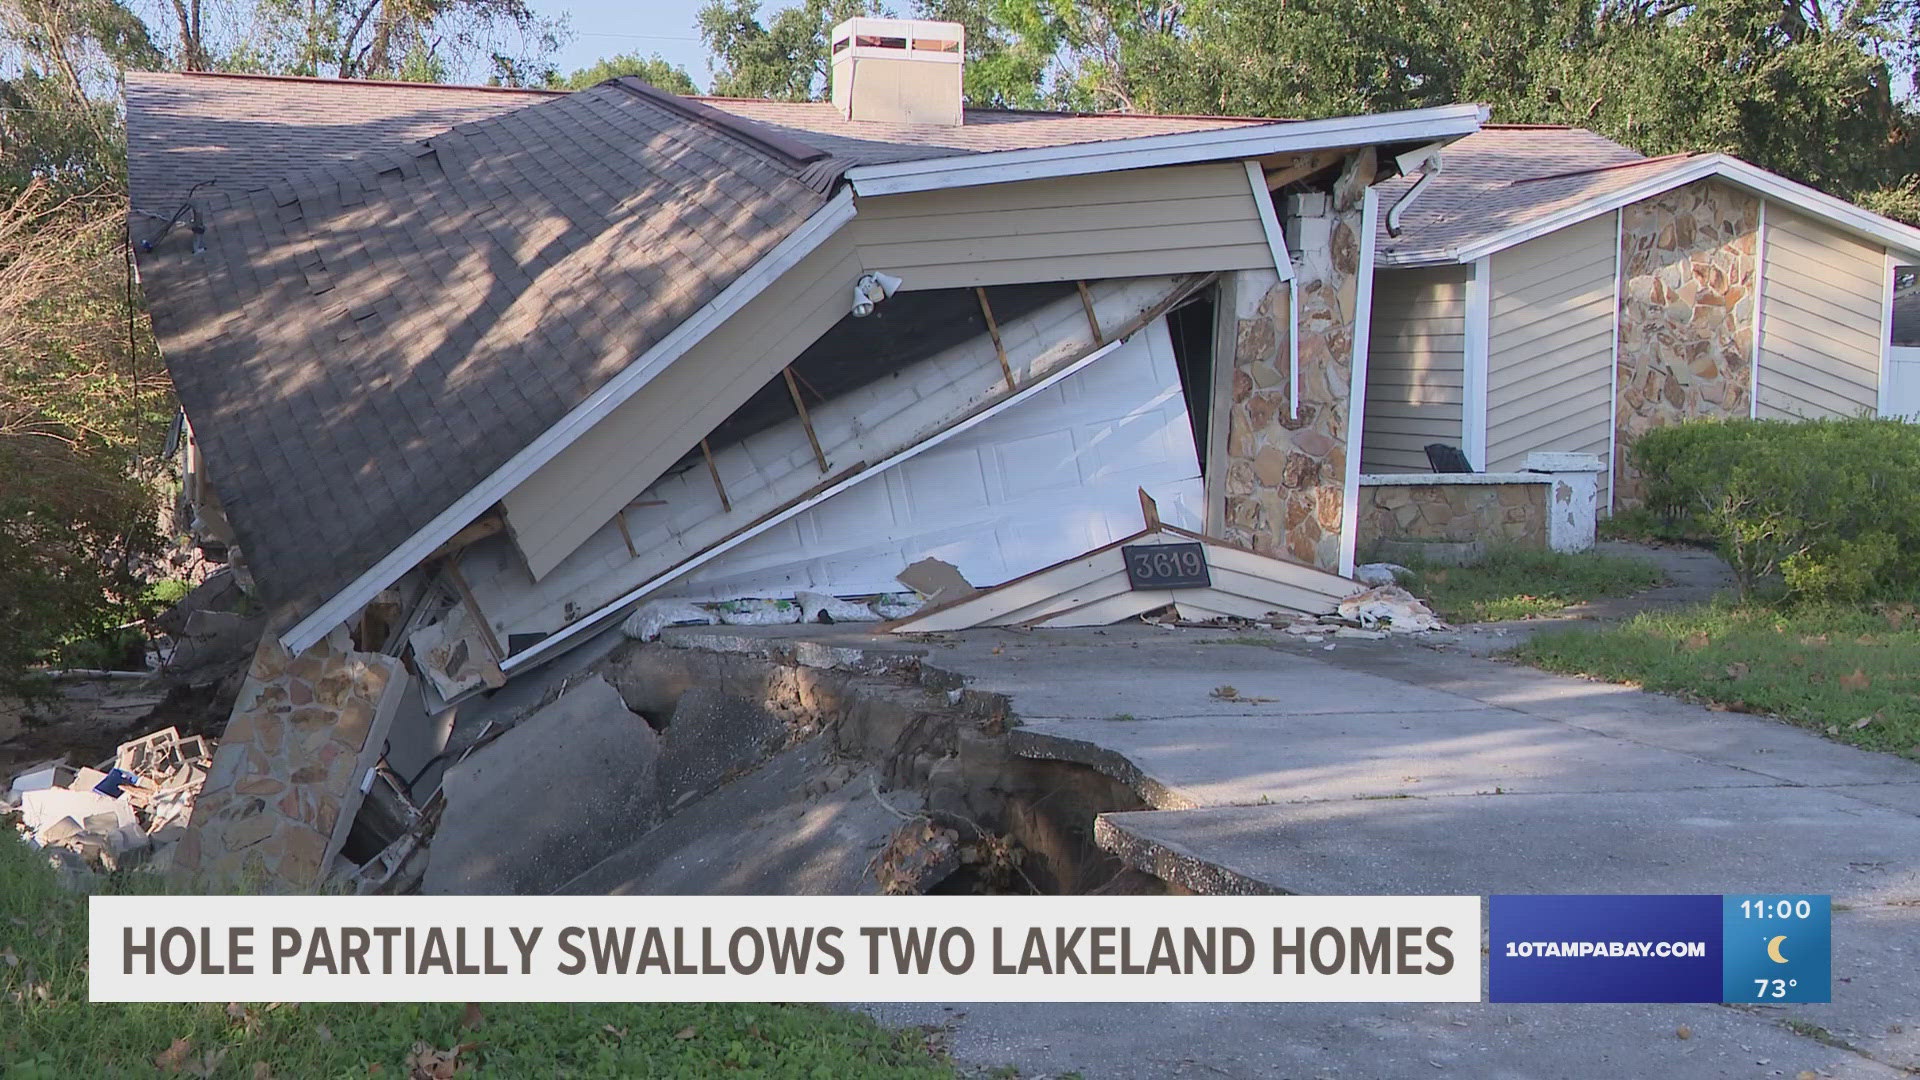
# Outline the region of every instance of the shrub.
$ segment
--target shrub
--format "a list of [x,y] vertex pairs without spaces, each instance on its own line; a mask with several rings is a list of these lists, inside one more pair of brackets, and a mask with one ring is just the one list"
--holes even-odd
[[1920,470],[1920,427],[1892,420],[1859,418],[1810,421],[1696,420],[1644,433],[1630,447],[1631,462],[1644,475],[1646,506],[1676,530],[1698,530],[1714,538],[1732,567],[1741,595],[1748,596],[1764,581],[1778,574],[1788,593],[1802,599],[1858,600],[1869,595],[1911,596],[1920,588]]

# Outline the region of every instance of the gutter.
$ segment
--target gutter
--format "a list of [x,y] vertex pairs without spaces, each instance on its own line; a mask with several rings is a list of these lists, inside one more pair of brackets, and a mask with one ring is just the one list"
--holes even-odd
[[1384,217],[1389,237],[1397,238],[1402,235],[1402,218],[1416,200],[1438,177],[1442,169],[1441,149],[1444,144],[1435,143],[1399,157],[1396,162],[1403,177],[1418,169],[1421,177],[1395,201]]
[[357,612],[375,596],[431,555],[437,548],[643,388],[668,367],[844,227],[855,215],[853,188],[845,187],[705,306],[688,318],[476,486],[282,635],[279,642],[293,655],[299,655]]

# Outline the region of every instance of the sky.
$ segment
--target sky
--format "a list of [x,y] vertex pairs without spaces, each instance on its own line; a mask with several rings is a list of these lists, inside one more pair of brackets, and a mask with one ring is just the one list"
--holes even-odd
[[[557,65],[563,74],[590,65],[600,58],[621,53],[658,54],[672,63],[685,67],[703,91],[708,88],[710,77],[705,51],[695,29],[695,14],[704,0],[531,0],[531,5],[544,15],[568,14],[574,36],[557,56]],[[775,3],[767,6],[776,9],[785,4]]]

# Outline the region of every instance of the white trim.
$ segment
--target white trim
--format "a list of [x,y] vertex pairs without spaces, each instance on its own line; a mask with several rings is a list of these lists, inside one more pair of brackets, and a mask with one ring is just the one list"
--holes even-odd
[[1637,183],[1571,205],[1539,219],[1470,244],[1450,248],[1405,251],[1388,256],[1385,264],[1396,267],[1468,262],[1643,199],[1701,179],[1720,178],[1760,196],[1792,205],[1851,233],[1888,247],[1920,251],[1920,231],[1727,155],[1715,154],[1680,161]]
[[1474,262],[1466,284],[1463,336],[1462,452],[1477,472],[1487,469],[1487,408],[1490,338],[1490,292],[1492,284],[1491,258],[1481,258]]
[[1478,131],[1486,116],[1486,108],[1470,103],[1364,116],[1244,125],[1209,130],[856,166],[845,174],[861,197],[1109,172],[1128,169],[1238,159],[1342,147],[1392,143],[1450,141]]
[[609,618],[653,592],[753,538],[848,489],[877,476],[1049,388],[1126,343],[1127,337],[1109,342],[967,418],[894,455],[776,513],[762,519],[725,540],[676,565],[539,642],[501,662],[501,671],[509,675],[536,664],[564,643],[589,631],[598,632]]
[[719,294],[472,489],[281,636],[281,643],[292,655],[302,653],[433,552],[438,547],[644,387],[660,373],[838,231],[856,215],[852,191],[843,189]]
[[1892,369],[1892,326],[1895,272],[1899,262],[1895,251],[1890,249],[1884,252],[1883,292],[1881,310],[1880,341],[1880,364],[1876,390],[1876,414],[1881,417],[1889,417],[1888,387]]
[[1616,228],[1614,246],[1615,271],[1611,317],[1610,376],[1607,423],[1609,435],[1607,457],[1607,491],[1605,505],[1609,518],[1615,510],[1615,494],[1619,414],[1619,371],[1621,332],[1621,308],[1624,297],[1624,208],[1616,208],[1614,212]]
[[1761,362],[1765,315],[1765,289],[1767,221],[1766,216],[1768,200],[1761,198],[1759,202],[1755,247],[1755,271],[1750,366],[1750,381],[1749,394],[1750,402],[1749,419],[1757,419],[1760,388]]
[[1270,192],[1266,186],[1263,169],[1258,161],[1249,159],[1243,162],[1248,178],[1251,191],[1261,222],[1265,238],[1281,281],[1289,282],[1294,279],[1295,271],[1285,244],[1284,236]]
[[1289,419],[1298,419],[1299,398],[1298,337],[1298,297],[1294,284],[1296,272],[1285,242],[1284,234],[1269,190],[1266,185],[1264,170],[1258,161],[1250,159],[1243,162],[1268,246],[1280,281],[1288,285],[1288,323]]
[[1378,226],[1378,189],[1370,184],[1363,193],[1353,330],[1346,440],[1347,447],[1343,493],[1339,572],[1343,577],[1352,577],[1356,565],[1359,487],[1374,275],[1375,238]]

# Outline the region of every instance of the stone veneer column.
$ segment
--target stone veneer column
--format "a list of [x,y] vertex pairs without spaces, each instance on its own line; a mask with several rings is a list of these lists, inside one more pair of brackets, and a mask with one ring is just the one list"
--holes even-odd
[[397,658],[353,651],[344,628],[297,657],[288,656],[271,630],[261,641],[195,806],[190,826],[175,851],[173,869],[207,887],[238,887],[249,890],[311,890],[322,880],[329,862],[339,851],[362,797],[357,780],[375,760],[409,678]]
[[[1296,259],[1296,281],[1281,284],[1271,271],[1241,272],[1236,280],[1237,325],[1228,434],[1224,539],[1265,554],[1285,556],[1330,570],[1339,570],[1350,407],[1350,380],[1358,291],[1363,186],[1353,178],[1372,172],[1372,154],[1365,154],[1360,169],[1350,169],[1337,188],[1323,247],[1311,247]],[[1297,416],[1290,414],[1287,289],[1299,288],[1299,400]]]
[[1620,508],[1638,502],[1639,478],[1628,462],[1628,446],[1642,432],[1686,418],[1709,416],[1747,417],[1750,413],[1759,199],[1714,181],[1700,181],[1628,206],[1622,212],[1622,272],[1619,319],[1618,398],[1615,404],[1615,505]]

